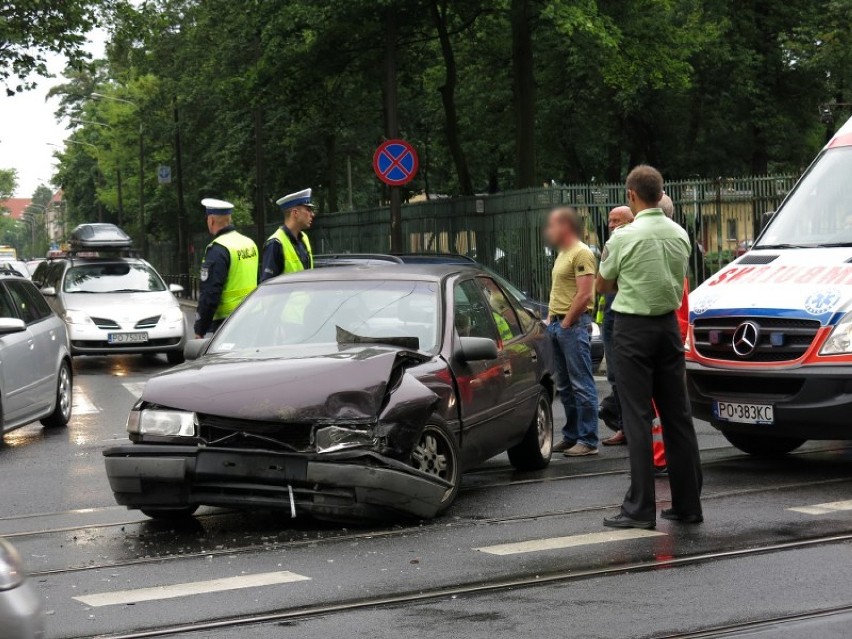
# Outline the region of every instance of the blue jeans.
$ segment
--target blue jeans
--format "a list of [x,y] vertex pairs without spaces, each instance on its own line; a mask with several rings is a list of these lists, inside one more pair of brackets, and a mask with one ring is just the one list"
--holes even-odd
[[566,423],[562,430],[564,440],[577,442],[593,448],[598,448],[598,396],[592,368],[590,346],[591,326],[592,320],[588,314],[583,314],[575,324],[564,329],[559,322],[553,322],[548,328],[554,347],[554,359],[557,389],[566,414]]

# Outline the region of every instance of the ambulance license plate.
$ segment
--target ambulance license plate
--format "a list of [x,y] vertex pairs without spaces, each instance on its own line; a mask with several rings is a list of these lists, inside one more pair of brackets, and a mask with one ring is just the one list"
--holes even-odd
[[135,332],[133,333],[112,333],[108,334],[108,343],[117,345],[132,344],[139,344],[148,343],[148,332]]
[[720,421],[740,423],[770,425],[774,423],[774,410],[772,405],[754,404],[748,404],[728,402],[716,401],[713,406],[714,417]]

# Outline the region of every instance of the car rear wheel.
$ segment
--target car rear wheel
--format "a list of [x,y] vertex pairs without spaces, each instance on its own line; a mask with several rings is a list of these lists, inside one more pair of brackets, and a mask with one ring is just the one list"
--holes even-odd
[[509,460],[514,467],[519,470],[539,470],[545,468],[551,460],[553,439],[553,427],[552,404],[549,393],[542,388],[537,402],[535,414],[522,442],[508,451]]
[[54,411],[47,417],[41,420],[42,424],[47,427],[54,427],[58,428],[67,426],[70,420],[72,412],[73,392],[71,370],[68,362],[63,362],[57,377],[56,395]]
[[438,513],[442,513],[454,502],[459,490],[461,477],[460,454],[456,439],[442,426],[435,424],[428,424],[425,428],[418,443],[413,450],[411,456],[411,465],[418,470],[441,478],[453,485],[444,494]]
[[170,365],[175,366],[181,364],[185,362],[185,358],[183,349],[167,352],[167,360]]
[[148,517],[152,519],[164,521],[177,521],[187,519],[193,516],[198,506],[188,506],[188,507],[168,509],[142,508],[141,512]]
[[739,450],[748,454],[759,457],[779,457],[791,452],[804,444],[808,440],[799,438],[774,437],[758,435],[751,435],[729,432],[722,432],[726,439]]

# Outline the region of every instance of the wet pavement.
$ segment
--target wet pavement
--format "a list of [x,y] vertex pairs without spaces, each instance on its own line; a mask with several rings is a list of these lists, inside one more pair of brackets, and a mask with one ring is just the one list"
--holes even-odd
[[[840,442],[812,442],[782,460],[758,460],[739,453],[707,424],[698,423],[705,476],[705,525],[685,526],[662,521],[654,533],[603,529],[601,518],[615,511],[629,479],[624,447],[602,448],[599,457],[570,460],[559,457],[545,471],[518,474],[503,455],[466,475],[458,500],[445,516],[429,522],[391,521],[368,527],[340,526],[270,511],[244,513],[204,508],[193,521],[180,525],[160,523],[115,505],[103,470],[102,448],[124,440],[124,420],[150,375],[167,368],[164,358],[118,357],[75,360],[75,417],[67,430],[47,430],[35,424],[7,435],[0,455],[5,481],[0,496],[0,535],[8,536],[22,554],[45,601],[49,637],[140,636],[218,637],[370,637],[523,636],[543,634],[576,637],[848,637],[852,546],[852,447]],[[669,488],[665,479],[658,482],[659,505],[665,508]]]

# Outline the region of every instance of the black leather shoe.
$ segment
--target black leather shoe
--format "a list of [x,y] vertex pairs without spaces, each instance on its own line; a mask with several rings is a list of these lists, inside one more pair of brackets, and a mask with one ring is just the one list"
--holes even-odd
[[663,509],[660,515],[663,519],[689,524],[696,524],[703,523],[704,519],[703,514],[690,514],[680,513],[672,509]]
[[655,521],[643,521],[630,518],[623,514],[618,514],[616,516],[604,519],[603,524],[608,527],[614,528],[631,529],[653,529],[657,526]]

